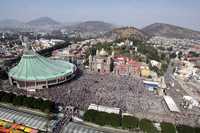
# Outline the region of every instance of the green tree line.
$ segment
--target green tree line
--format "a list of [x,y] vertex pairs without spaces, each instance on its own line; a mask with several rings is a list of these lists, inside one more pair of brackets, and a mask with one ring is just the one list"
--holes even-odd
[[40,98],[37,99],[33,97],[28,97],[24,95],[16,95],[12,93],[8,93],[3,91],[0,91],[0,102],[6,103],[10,103],[16,106],[23,106],[28,108],[37,109],[38,109],[44,112],[48,113],[52,112],[53,113],[57,111],[56,108],[56,107],[55,103],[48,100],[44,100]]
[[107,125],[116,128],[120,128],[130,130],[140,130],[146,133],[178,133],[200,133],[200,128],[198,127],[192,127],[184,125],[179,125],[175,126],[174,124],[165,122],[161,122],[160,125],[161,130],[160,131],[156,128],[151,120],[146,119],[142,119],[140,120],[139,118],[132,116],[123,116],[116,114],[111,113],[101,112],[94,110],[87,110],[82,118],[86,121],[90,122],[103,126]]

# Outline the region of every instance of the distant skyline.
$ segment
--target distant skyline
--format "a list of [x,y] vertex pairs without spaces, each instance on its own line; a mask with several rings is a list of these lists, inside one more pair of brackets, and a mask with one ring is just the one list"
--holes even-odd
[[81,22],[85,21],[94,20],[102,21],[112,23],[116,25],[133,26],[140,28],[156,22],[160,22],[165,23],[172,24],[189,28],[200,31],[200,12],[199,14],[200,6],[200,0],[1,0],[0,9],[0,20],[9,19],[16,19],[20,21],[26,22],[35,19],[39,17],[49,17],[56,20],[56,21],[69,23],[74,22]]

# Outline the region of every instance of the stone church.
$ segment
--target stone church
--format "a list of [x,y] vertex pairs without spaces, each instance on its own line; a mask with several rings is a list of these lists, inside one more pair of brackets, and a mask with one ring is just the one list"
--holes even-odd
[[91,56],[90,54],[89,59],[89,67],[90,71],[92,71],[102,73],[110,73],[112,70],[112,57],[114,53],[113,52],[111,56],[109,56],[109,54],[103,49],[101,49],[100,53],[98,49],[96,52],[96,55],[95,56]]

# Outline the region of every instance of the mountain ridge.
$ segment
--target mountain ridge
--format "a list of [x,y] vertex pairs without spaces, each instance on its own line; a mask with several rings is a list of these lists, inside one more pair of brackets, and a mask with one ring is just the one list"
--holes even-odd
[[[141,29],[133,27],[131,28],[119,27],[111,23],[109,23],[102,21],[94,20],[75,23],[68,24],[59,22],[49,17],[41,17],[25,22],[19,21],[15,19],[9,19],[1,20],[0,23],[0,27],[1,31],[4,31],[16,29],[16,31],[25,30],[23,31],[28,31],[32,28],[32,31],[50,31],[60,29],[64,29],[69,32],[74,31],[76,31],[84,33],[104,34],[105,32],[108,37],[112,33],[116,34],[118,36],[129,36],[133,36],[127,34],[133,34],[133,31],[135,31],[138,38],[143,39],[141,38],[146,38],[146,36],[161,36],[171,38],[180,38],[195,39],[199,39],[200,41],[200,31],[197,31],[187,28],[170,24],[162,23],[155,23],[148,25],[145,27]],[[121,28],[119,29],[115,30],[117,29],[115,28]]]
[[200,31],[196,31],[188,28],[186,28],[179,26],[170,24],[162,23],[154,23],[152,24],[151,24],[141,29],[144,32],[151,36],[162,36],[170,38],[181,38],[196,39],[200,39]]
[[102,21],[99,21],[94,20],[90,21],[86,21],[75,24],[68,26],[64,27],[67,29],[71,31],[75,31],[88,32],[104,32],[112,30],[114,27],[114,25],[113,24]]
[[120,28],[116,28],[106,34],[107,38],[109,36],[117,37],[115,38],[121,39],[134,38],[138,40],[146,40],[148,37],[148,35],[139,29],[134,27],[118,27]]
[[25,23],[31,26],[37,26],[52,25],[60,25],[60,22],[58,22],[55,20],[49,17],[40,17],[35,19],[28,21],[30,22]]
[[20,26],[20,27],[25,25],[25,23],[15,19],[3,19],[5,20],[1,20],[0,23],[0,27],[3,28],[14,28]]

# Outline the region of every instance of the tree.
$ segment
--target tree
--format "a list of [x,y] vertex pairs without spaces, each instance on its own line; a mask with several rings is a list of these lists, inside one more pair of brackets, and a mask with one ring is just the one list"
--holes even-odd
[[189,126],[185,125],[177,125],[176,128],[178,132],[179,133],[195,133],[195,129]]
[[120,125],[120,120],[121,122],[120,117],[118,114],[110,113],[105,113],[107,114],[106,117],[106,124],[107,124],[113,127],[119,127]]
[[57,112],[56,104],[53,102],[49,101],[45,101],[40,98],[38,99],[36,99],[32,97],[28,97],[24,95],[20,95],[18,96],[12,93],[8,93],[6,92],[0,91],[0,102],[11,103],[14,105],[19,106],[24,106],[30,108],[36,109],[40,109],[40,110],[48,113],[50,112],[54,113],[52,112]]
[[176,133],[176,129],[174,125],[170,123],[162,122],[161,125],[161,133]]
[[29,107],[30,103],[30,98],[25,96],[24,95],[23,102],[23,106],[28,107]]
[[161,53],[161,58],[160,56],[161,60],[166,60],[166,55],[163,53]]
[[102,126],[106,125],[108,120],[106,119],[107,115],[105,112],[97,112],[96,116],[94,117],[95,123]]
[[4,92],[2,97],[1,100],[2,102],[11,103],[13,100],[13,94],[12,93],[8,93]]
[[93,110],[87,110],[84,114],[83,119],[86,121],[93,122],[96,120],[94,119],[97,113],[97,111]]
[[195,127],[195,133],[200,133],[200,127]]
[[181,50],[178,54],[178,57],[180,60],[183,55],[182,51]]
[[16,96],[13,100],[13,104],[19,106],[23,105],[23,96]]
[[50,111],[50,102],[48,101],[43,101],[43,108],[44,110],[43,111],[47,113],[51,112]]
[[123,116],[122,121],[122,128],[125,129],[133,129],[138,128],[139,123],[139,119],[133,116]]
[[167,71],[168,65],[169,64],[163,63],[161,65],[161,69],[162,73],[165,73]]
[[151,121],[147,119],[142,119],[139,124],[140,129],[145,132],[150,133],[158,133],[158,130],[156,129]]
[[34,108],[35,102],[33,97],[29,97],[29,103],[28,107],[30,108]]
[[89,110],[87,111],[86,111],[83,117],[84,120],[87,121],[92,122],[94,123],[102,126],[107,125],[114,127],[119,127],[120,125],[120,116],[117,114],[111,113],[101,112],[94,110]]
[[3,91],[0,91],[0,103],[2,100],[2,96],[3,98],[4,92]]
[[199,53],[198,55],[198,53],[194,51],[190,51],[189,54],[193,57],[199,57],[200,55]]

